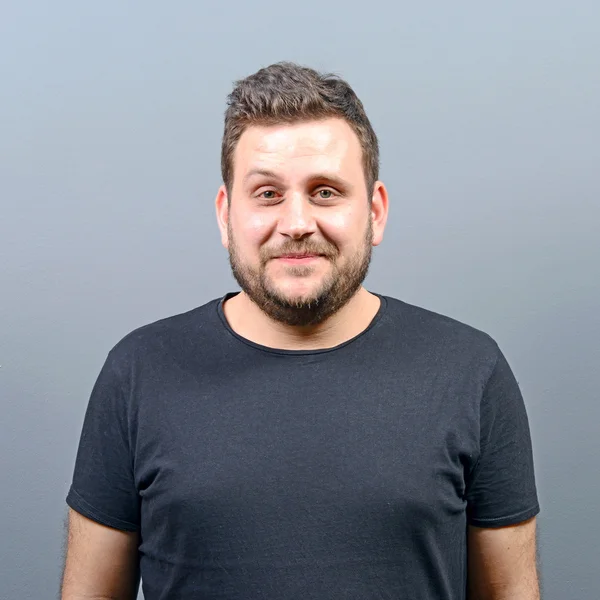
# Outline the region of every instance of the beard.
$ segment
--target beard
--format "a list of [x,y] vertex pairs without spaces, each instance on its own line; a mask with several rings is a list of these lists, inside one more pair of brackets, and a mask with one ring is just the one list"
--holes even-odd
[[[326,242],[317,242],[309,239],[298,241],[289,240],[276,249],[262,247],[259,253],[259,266],[256,268],[244,263],[235,241],[235,236],[230,225],[228,227],[229,251],[229,260],[233,276],[244,293],[268,316],[278,322],[291,326],[313,326],[322,323],[348,303],[360,288],[368,272],[372,254],[372,222],[369,218],[363,240],[356,252],[343,263],[339,263],[339,250],[333,245]],[[324,259],[330,261],[332,268],[329,274],[325,276],[316,290],[309,294],[293,297],[280,292],[275,282],[267,274],[267,264],[272,258],[288,253],[297,253],[322,255]],[[309,276],[314,267],[308,265],[288,266],[287,271],[290,275],[298,277]]]

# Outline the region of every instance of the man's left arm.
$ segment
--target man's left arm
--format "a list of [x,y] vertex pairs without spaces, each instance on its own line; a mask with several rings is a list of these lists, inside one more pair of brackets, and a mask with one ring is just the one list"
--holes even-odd
[[469,600],[540,600],[540,595],[537,562],[536,537],[536,517],[522,523],[498,528],[484,528],[468,526],[468,564]]

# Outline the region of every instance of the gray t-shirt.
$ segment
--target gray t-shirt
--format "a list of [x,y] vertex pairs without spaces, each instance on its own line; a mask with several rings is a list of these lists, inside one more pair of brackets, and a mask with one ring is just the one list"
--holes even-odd
[[145,600],[175,599],[411,599],[465,599],[467,580],[467,525],[498,527],[525,521],[539,512],[527,415],[519,387],[506,360],[493,339],[468,325],[389,297],[381,296],[381,309],[362,334],[332,349],[305,351],[277,350],[258,345],[238,336],[226,323],[220,298],[180,315],[158,321],[130,333],[111,350],[91,394],[67,502],[73,509],[107,526],[140,532],[139,557]]

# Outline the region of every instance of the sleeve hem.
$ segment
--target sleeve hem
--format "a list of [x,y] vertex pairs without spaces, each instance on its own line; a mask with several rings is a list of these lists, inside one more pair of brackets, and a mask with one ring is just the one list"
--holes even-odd
[[538,502],[535,505],[526,510],[506,516],[494,518],[469,518],[467,524],[483,528],[496,528],[520,523],[530,519],[540,513],[540,507]]
[[115,529],[134,532],[139,531],[139,526],[128,521],[111,516],[99,510],[90,504],[71,486],[66,499],[67,503],[72,509],[86,517],[91,519],[101,524]]

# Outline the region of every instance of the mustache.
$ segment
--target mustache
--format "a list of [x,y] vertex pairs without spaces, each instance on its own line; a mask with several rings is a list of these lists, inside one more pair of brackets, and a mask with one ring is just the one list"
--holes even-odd
[[264,248],[261,252],[261,256],[264,261],[284,255],[291,254],[321,255],[327,258],[334,258],[337,254],[336,248],[328,244],[321,244],[313,242],[309,243],[305,242],[287,242],[276,248]]

